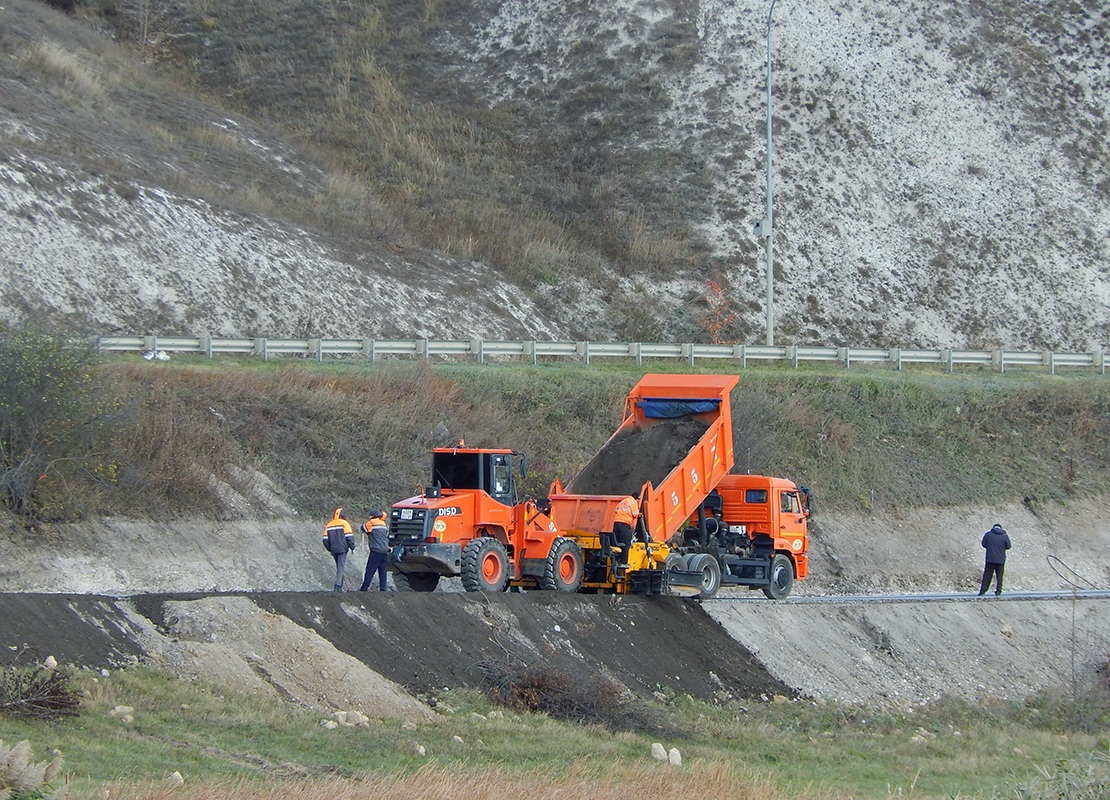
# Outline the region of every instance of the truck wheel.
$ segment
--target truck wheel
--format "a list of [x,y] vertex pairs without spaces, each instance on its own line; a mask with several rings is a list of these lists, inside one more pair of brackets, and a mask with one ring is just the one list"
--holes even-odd
[[502,592],[507,586],[509,578],[507,553],[503,544],[495,538],[484,536],[475,539],[468,543],[463,550],[461,566],[461,580],[465,591]]
[[440,576],[436,573],[422,572],[413,572],[409,573],[393,572],[392,576],[398,592],[432,592],[437,588]]
[[544,567],[544,571],[539,583],[541,589],[573,593],[578,591],[583,577],[583,556],[579,545],[571,539],[564,537],[558,537],[553,541]]
[[767,599],[785,599],[790,593],[794,580],[793,565],[787,556],[777,553],[772,559],[770,569],[770,583],[762,589]]
[[694,596],[700,599],[710,599],[715,596],[721,585],[721,573],[720,566],[715,558],[711,555],[703,553],[689,556],[686,561],[688,571],[702,572],[701,590]]

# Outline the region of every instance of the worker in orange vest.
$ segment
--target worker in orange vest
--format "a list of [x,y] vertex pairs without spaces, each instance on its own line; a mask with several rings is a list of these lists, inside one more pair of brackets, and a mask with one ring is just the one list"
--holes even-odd
[[345,510],[341,507],[335,509],[332,519],[325,526],[322,536],[323,546],[332,554],[335,561],[336,569],[334,591],[339,592],[343,590],[344,572],[349,552],[355,550],[355,542],[352,528],[346,518]]
[[628,497],[622,499],[616,508],[613,528],[613,532],[617,543],[621,548],[621,562],[627,562],[637,523],[641,515],[639,501],[635,494],[630,493]]
[[388,556],[390,552],[388,524],[386,520],[386,513],[378,509],[370,511],[370,519],[362,525],[361,529],[368,537],[369,554],[362,584],[359,591],[368,591],[376,576],[378,580],[380,591],[387,591]]

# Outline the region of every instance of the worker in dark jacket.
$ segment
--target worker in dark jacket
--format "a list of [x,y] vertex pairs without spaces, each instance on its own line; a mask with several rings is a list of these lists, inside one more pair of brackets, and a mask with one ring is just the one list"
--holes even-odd
[[984,534],[981,541],[982,547],[986,549],[985,558],[985,565],[982,578],[979,596],[986,594],[993,576],[996,580],[995,595],[1001,595],[1006,551],[1011,548],[1011,542],[1007,532],[1000,524],[996,524]]
[[335,509],[333,517],[325,526],[322,537],[324,546],[333,556],[336,566],[336,573],[334,587],[334,591],[339,592],[343,590],[344,574],[345,566],[349,552],[354,551],[355,547],[354,535],[343,508],[339,507]]
[[367,591],[377,574],[380,591],[387,591],[388,556],[390,551],[388,540],[388,526],[385,513],[376,509],[370,512],[370,518],[362,527],[362,531],[368,536],[369,554],[360,591]]

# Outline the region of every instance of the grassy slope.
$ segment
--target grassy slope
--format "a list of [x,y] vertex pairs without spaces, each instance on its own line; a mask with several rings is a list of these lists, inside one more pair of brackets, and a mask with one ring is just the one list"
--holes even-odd
[[[118,479],[88,485],[89,507],[117,513],[144,513],[158,516],[215,513],[218,505],[205,483],[211,473],[226,478],[229,464],[258,468],[280,486],[297,511],[316,516],[338,503],[362,506],[386,504],[408,495],[426,479],[430,448],[465,438],[470,445],[516,448],[530,458],[526,492],[542,496],[553,478],[570,479],[618,426],[624,394],[645,369],[681,371],[672,364],[583,366],[562,364],[481,366],[461,364],[264,362],[230,359],[146,363],[123,357],[105,365],[106,377],[122,392],[123,423],[103,451]],[[821,507],[845,509],[955,505],[996,500],[1034,504],[1105,493],[1110,487],[1110,383],[1100,376],[1055,378],[1039,374],[945,373],[927,369],[907,371],[745,368],[733,399],[737,470],[780,474],[808,484]]]
[[[77,683],[88,691],[81,716],[54,724],[18,722],[0,717],[0,739],[10,743],[27,737],[41,760],[56,746],[66,754],[72,798],[97,797],[109,782],[116,785],[109,797],[260,798],[264,797],[485,798],[524,795],[544,798],[635,797],[729,796],[760,800],[912,797],[927,800],[954,797],[1094,798],[1110,784],[1109,740],[1095,732],[1102,722],[1068,704],[1042,701],[974,708],[949,703],[910,712],[881,713],[809,703],[747,703],[713,707],[677,697],[633,701],[668,733],[613,732],[597,725],[580,726],[533,714],[497,709],[473,692],[451,692],[440,698],[441,724],[408,726],[392,721],[330,731],[320,726],[321,715],[290,706],[259,705],[211,686],[182,684],[146,670],[126,670],[106,678],[80,673]],[[1067,796],[1038,790],[1015,795],[1014,785],[1036,786],[1041,769],[1065,772],[1074,785]],[[653,740],[680,749],[684,765],[677,770],[656,766],[648,754]],[[165,779],[176,771],[185,778],[185,786],[170,792]],[[121,705],[131,709],[131,721],[111,712]],[[120,786],[146,784],[135,791]],[[1099,778],[1082,776],[1090,768]]]

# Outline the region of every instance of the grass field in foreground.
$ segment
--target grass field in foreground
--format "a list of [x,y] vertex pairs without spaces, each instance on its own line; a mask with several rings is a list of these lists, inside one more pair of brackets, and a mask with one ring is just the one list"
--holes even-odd
[[[636,700],[654,732],[614,731],[495,707],[479,692],[450,690],[438,699],[439,722],[419,725],[373,721],[366,727],[324,728],[322,713],[223,692],[218,687],[180,682],[149,668],[132,668],[105,677],[81,671],[74,680],[86,693],[79,716],[51,723],[19,721],[0,716],[0,739],[9,744],[29,739],[37,761],[49,760],[54,747],[65,754],[69,798],[298,798],[302,797],[472,800],[518,796],[549,798],[736,797],[757,800],[834,800],[909,797],[931,800],[954,798],[1092,799],[1110,797],[1110,702],[1103,696],[1073,700],[1032,698],[1023,703],[968,703],[949,702],[885,712],[825,703],[752,700],[718,706],[666,695]],[[656,763],[649,754],[653,741],[681,751],[681,766]],[[115,709],[132,708],[130,722]]]

